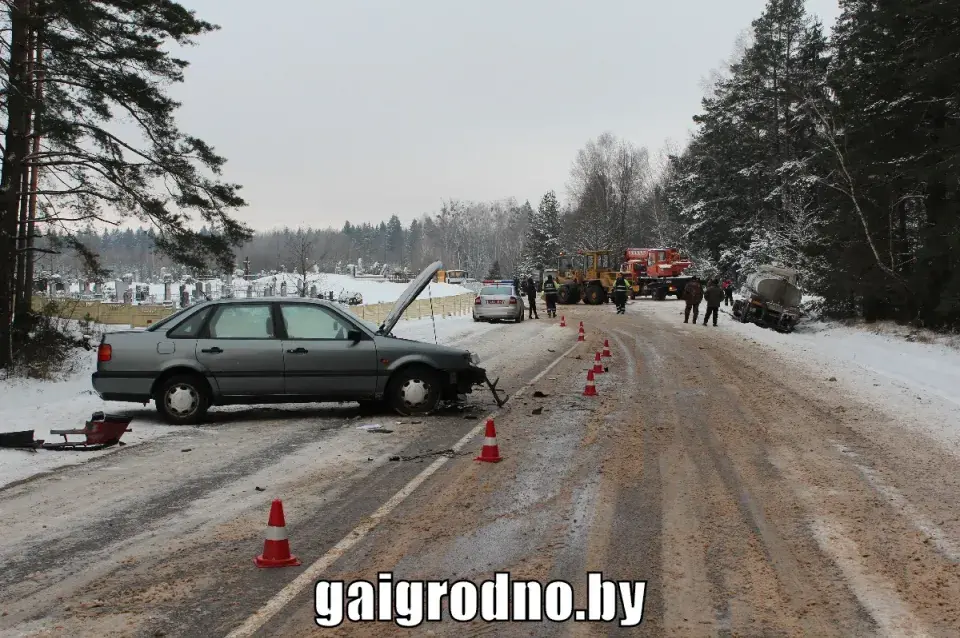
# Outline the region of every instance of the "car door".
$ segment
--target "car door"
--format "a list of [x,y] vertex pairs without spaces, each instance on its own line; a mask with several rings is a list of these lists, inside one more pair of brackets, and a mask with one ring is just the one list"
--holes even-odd
[[275,334],[272,303],[220,303],[197,341],[196,358],[216,380],[222,394],[226,396],[266,396],[284,394],[283,374],[284,368],[282,341]]
[[375,393],[378,370],[377,352],[374,340],[364,331],[340,313],[319,304],[304,302],[280,303],[280,313],[285,331],[283,343],[285,390],[287,394],[318,397],[330,400],[351,400],[372,399]]

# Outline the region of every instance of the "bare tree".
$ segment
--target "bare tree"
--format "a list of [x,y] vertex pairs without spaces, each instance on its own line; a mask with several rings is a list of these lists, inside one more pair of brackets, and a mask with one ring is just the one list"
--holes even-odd
[[582,240],[593,245],[601,240],[605,248],[614,248],[628,241],[633,220],[637,217],[639,203],[650,182],[650,164],[647,150],[605,132],[596,139],[590,141],[578,152],[571,169],[571,178],[568,189],[575,211],[574,225],[590,237]]
[[327,248],[328,242],[324,240],[322,249],[318,250],[315,245],[317,240],[314,231],[299,226],[297,231],[287,238],[287,252],[294,265],[294,270],[300,279],[297,285],[299,297],[306,297],[308,290],[308,274],[312,268],[326,258],[328,250]]

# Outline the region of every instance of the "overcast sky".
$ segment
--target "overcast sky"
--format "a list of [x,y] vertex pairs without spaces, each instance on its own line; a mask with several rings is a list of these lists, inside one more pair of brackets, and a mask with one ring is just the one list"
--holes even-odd
[[[701,81],[730,57],[736,38],[762,11],[766,0],[485,0],[481,2],[446,0],[180,0],[200,17],[223,27],[185,52],[191,64],[186,83],[173,93],[184,103],[180,116],[181,127],[213,144],[227,158],[226,179],[243,184],[248,206],[238,216],[258,230],[282,226],[340,227],[345,220],[379,222],[396,213],[404,222],[439,208],[442,199],[493,200],[511,196],[536,203],[551,188],[563,199],[572,159],[585,142],[607,130],[658,153],[666,140],[686,141],[702,96]],[[838,15],[837,0],[808,0],[807,7],[829,27]]]

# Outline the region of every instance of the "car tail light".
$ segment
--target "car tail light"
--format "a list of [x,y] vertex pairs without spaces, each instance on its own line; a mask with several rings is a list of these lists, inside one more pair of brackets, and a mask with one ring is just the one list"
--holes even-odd
[[100,344],[98,348],[98,362],[109,362],[112,358],[112,346],[108,344]]
[[475,298],[475,305],[481,305],[481,299],[479,296]]
[[511,297],[509,302],[511,305],[515,305],[517,304],[517,300],[515,297]]

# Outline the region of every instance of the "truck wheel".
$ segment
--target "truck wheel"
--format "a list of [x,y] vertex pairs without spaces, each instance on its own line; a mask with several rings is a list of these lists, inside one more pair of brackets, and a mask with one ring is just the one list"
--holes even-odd
[[599,286],[589,286],[586,291],[585,300],[587,304],[594,305],[604,304],[606,295],[604,290]]
[[402,416],[419,416],[426,415],[435,410],[441,398],[442,393],[440,375],[428,366],[417,365],[401,369],[391,378],[387,391],[387,400],[392,408]]
[[576,304],[579,300],[579,291],[577,287],[565,284],[561,286],[558,292],[558,301],[562,304]]
[[665,300],[667,295],[667,291],[662,288],[658,288],[654,294],[654,298],[659,301]]
[[200,423],[208,410],[211,400],[209,389],[204,379],[198,375],[185,374],[172,376],[161,384],[154,398],[157,410],[164,419],[171,425],[194,425]]

